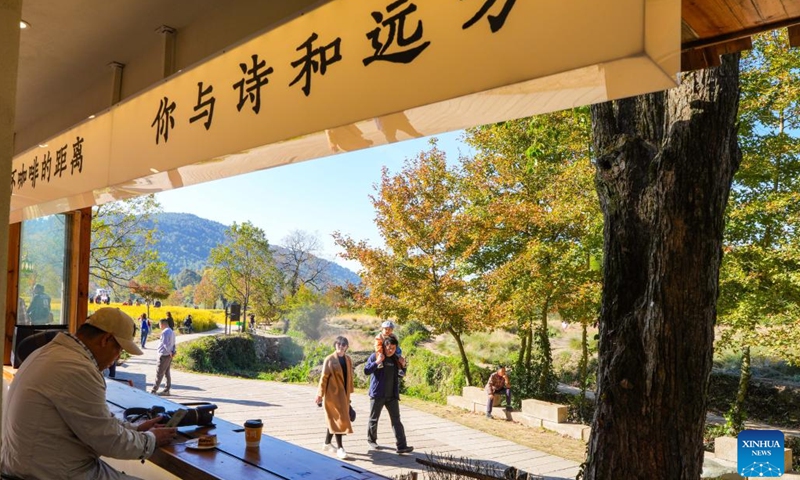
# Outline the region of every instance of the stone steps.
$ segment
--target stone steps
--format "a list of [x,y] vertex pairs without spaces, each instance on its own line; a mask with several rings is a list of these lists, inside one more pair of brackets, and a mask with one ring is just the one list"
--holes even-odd
[[[541,428],[584,441],[588,441],[591,430],[590,426],[579,424],[567,423],[568,406],[534,399],[524,399],[522,403],[521,411],[507,411],[501,408],[493,409],[492,415],[498,418],[502,418],[535,428]],[[485,413],[488,396],[483,389],[476,387],[463,387],[461,396],[447,396],[447,404],[453,406],[465,409],[473,413]],[[500,407],[503,395],[494,395],[493,407]]]

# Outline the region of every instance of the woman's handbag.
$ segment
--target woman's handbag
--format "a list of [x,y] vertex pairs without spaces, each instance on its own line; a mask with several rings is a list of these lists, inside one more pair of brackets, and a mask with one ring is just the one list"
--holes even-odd
[[351,405],[350,407],[349,405],[349,414],[351,422],[355,421],[356,417],[356,412]]

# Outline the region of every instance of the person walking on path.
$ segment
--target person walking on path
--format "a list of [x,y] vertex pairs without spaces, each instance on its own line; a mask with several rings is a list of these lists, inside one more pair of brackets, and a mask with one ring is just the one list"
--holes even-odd
[[353,433],[350,414],[350,396],[354,389],[353,384],[354,373],[351,359],[346,353],[350,343],[344,336],[338,336],[334,343],[335,352],[328,356],[324,361],[315,403],[320,406],[324,406],[327,425],[327,433],[323,447],[325,451],[334,449],[330,442],[335,434],[337,445],[336,449],[338,458],[347,459],[347,453],[343,447],[342,440],[343,435]]
[[158,348],[158,364],[156,377],[151,394],[157,394],[162,378],[166,378],[165,388],[160,395],[170,395],[171,381],[171,365],[173,357],[176,353],[175,332],[170,328],[168,319],[160,319],[160,327],[162,331]]
[[369,446],[373,449],[379,448],[377,441],[377,428],[382,409],[385,407],[389,414],[396,441],[396,451],[401,454],[413,452],[413,446],[408,447],[403,425],[400,418],[399,403],[399,370],[404,367],[403,359],[396,356],[398,342],[396,337],[391,336],[384,339],[384,353],[372,353],[366,363],[364,369],[365,375],[371,375],[369,392],[370,400],[370,415],[367,436]]
[[147,317],[147,313],[142,313],[140,317],[141,347],[145,349],[145,345],[148,336],[150,332],[150,323]]
[[490,419],[492,418],[492,410],[495,394],[505,394],[506,398],[506,410],[511,410],[511,388],[509,376],[507,374],[505,366],[499,365],[496,372],[491,374],[485,387],[485,391],[488,396],[486,410],[486,417]]

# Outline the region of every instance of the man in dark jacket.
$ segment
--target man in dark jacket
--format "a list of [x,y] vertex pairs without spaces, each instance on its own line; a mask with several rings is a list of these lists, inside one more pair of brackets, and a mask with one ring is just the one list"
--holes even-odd
[[31,324],[38,325],[46,324],[50,323],[51,313],[51,297],[45,293],[45,287],[41,284],[35,284],[33,292],[33,296],[30,304],[27,310],[27,314]]
[[384,354],[378,353],[373,353],[366,362],[364,370],[366,375],[371,375],[369,394],[371,399],[370,406],[370,416],[368,424],[368,444],[373,449],[378,449],[377,432],[378,422],[384,405],[389,413],[392,426],[396,439],[397,454],[409,453],[413,451],[413,447],[407,445],[404,429],[400,418],[399,403],[399,370],[405,366],[405,359],[396,355],[398,343],[396,337],[389,337],[384,340]]

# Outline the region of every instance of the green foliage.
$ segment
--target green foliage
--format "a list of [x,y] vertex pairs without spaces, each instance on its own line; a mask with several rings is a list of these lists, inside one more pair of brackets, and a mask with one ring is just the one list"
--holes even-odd
[[196,272],[192,270],[188,269],[184,269],[175,277],[174,282],[177,288],[181,289],[185,287],[195,285],[200,282],[202,277]]
[[[312,369],[320,365],[327,356],[331,354],[331,350],[330,346],[320,344],[316,342],[305,342],[302,347],[302,356],[299,362],[285,370],[269,374],[261,375],[260,378],[275,381],[302,383],[308,383],[311,378],[310,374]],[[294,359],[300,355],[294,343],[295,347],[290,347],[286,354]]]
[[411,320],[400,327],[398,335],[401,339],[405,337],[415,336],[416,340],[414,342],[415,345],[420,342],[431,338],[431,332],[424,324],[416,320]]
[[166,299],[172,292],[174,286],[168,274],[167,268],[165,263],[160,261],[150,261],[142,270],[128,285],[131,292],[142,297],[149,302]]
[[[421,153],[415,158],[407,159],[401,172],[390,176],[388,169],[384,168],[377,194],[370,199],[376,212],[376,224],[386,246],[382,248],[372,248],[363,241],[358,242],[338,233],[334,233],[335,242],[345,250],[343,258],[359,261],[363,267],[362,276],[370,292],[368,302],[379,314],[397,318],[401,323],[413,319],[418,319],[431,326],[435,333],[448,333],[458,341],[460,336],[468,330],[467,319],[473,303],[467,301],[468,283],[459,262],[467,240],[458,227],[463,198],[458,193],[458,172],[447,164],[446,156],[432,140],[430,149]],[[469,362],[465,350],[459,349],[465,374],[469,377]]]
[[256,354],[252,337],[248,335],[232,335],[228,336],[206,336],[194,341],[178,345],[178,353],[174,360],[177,365],[194,371],[206,373],[219,373],[250,377],[254,376],[260,367]]
[[324,303],[324,298],[302,284],[296,293],[289,301],[287,305],[288,311],[286,315],[291,329],[301,333],[308,339],[317,340],[320,336],[320,329],[323,319],[327,316],[330,311],[330,307]]
[[734,423],[742,421],[750,371],[750,348],[759,346],[791,362],[800,362],[796,346],[800,340],[797,318],[800,311],[800,225],[800,91],[800,54],[786,47],[786,32],[773,31],[755,37],[753,48],[741,59],[741,98],[739,114],[742,161],[734,180],[726,213],[725,250],[720,272],[720,294],[718,304],[718,322],[726,327],[716,346],[720,349],[732,348],[742,352],[741,375],[743,380],[728,414]]
[[[553,378],[549,341],[551,333],[546,324],[548,315],[553,309],[571,309],[571,321],[581,320],[585,309],[579,311],[589,296],[599,296],[600,274],[591,264],[591,257],[599,258],[602,245],[602,220],[594,187],[594,171],[590,162],[591,131],[588,110],[583,108],[467,129],[465,140],[478,151],[473,158],[463,160],[462,189],[467,198],[463,222],[468,237],[472,239],[465,268],[474,276],[475,287],[485,298],[484,323],[491,327],[515,328],[519,332],[520,344],[519,364],[529,372],[540,372],[539,389],[544,391]],[[539,351],[534,358],[534,346]],[[535,358],[539,365],[530,364]]]
[[[523,363],[521,367],[515,362],[517,367],[512,369],[509,375],[514,389],[516,399],[533,398],[544,400],[551,400],[555,398],[557,390],[558,379],[555,373],[550,366],[552,362],[547,362],[543,361],[543,355],[540,350],[535,350],[530,365]],[[519,400],[514,400],[515,404]]]
[[125,200],[107,203],[93,208],[93,215],[91,228],[92,232],[89,273],[92,280],[101,287],[117,286],[123,288],[147,265],[157,256],[153,248],[156,238],[156,230],[151,221],[152,217],[162,208],[153,195],[145,195]]
[[215,282],[221,289],[227,298],[238,300],[242,306],[242,316],[246,315],[251,301],[259,307],[258,312],[262,318],[274,318],[281,303],[280,289],[283,282],[281,273],[277,268],[267,239],[263,230],[249,222],[245,222],[240,225],[235,223],[225,232],[226,239],[225,243],[217,246],[210,253],[209,262],[213,269]]
[[[580,344],[575,351],[571,345],[570,350],[561,352],[559,356],[555,361],[555,369],[557,373],[558,381],[565,384],[575,386],[579,386],[581,381],[580,372],[580,360],[581,356],[580,349]],[[592,390],[596,388],[597,360],[596,356],[592,356],[588,362],[587,368],[588,372],[587,385],[588,389]]]
[[[742,410],[747,413],[747,421],[760,422],[779,427],[795,428],[800,420],[800,391],[795,387],[774,384],[755,381],[751,381],[749,387],[747,396],[743,404]],[[708,407],[710,411],[725,416],[725,412],[729,411],[731,399],[735,398],[738,388],[739,380],[738,376],[712,373],[709,384]],[[731,424],[736,419],[731,417]]]
[[[407,339],[402,347],[404,356],[409,359],[409,368],[402,384],[404,394],[425,400],[444,404],[448,395],[460,395],[463,387],[468,384],[459,357],[437,355],[423,348],[415,348]],[[481,369],[471,364],[471,374],[475,379],[480,378]],[[410,339],[421,337],[421,331],[404,338]]]

